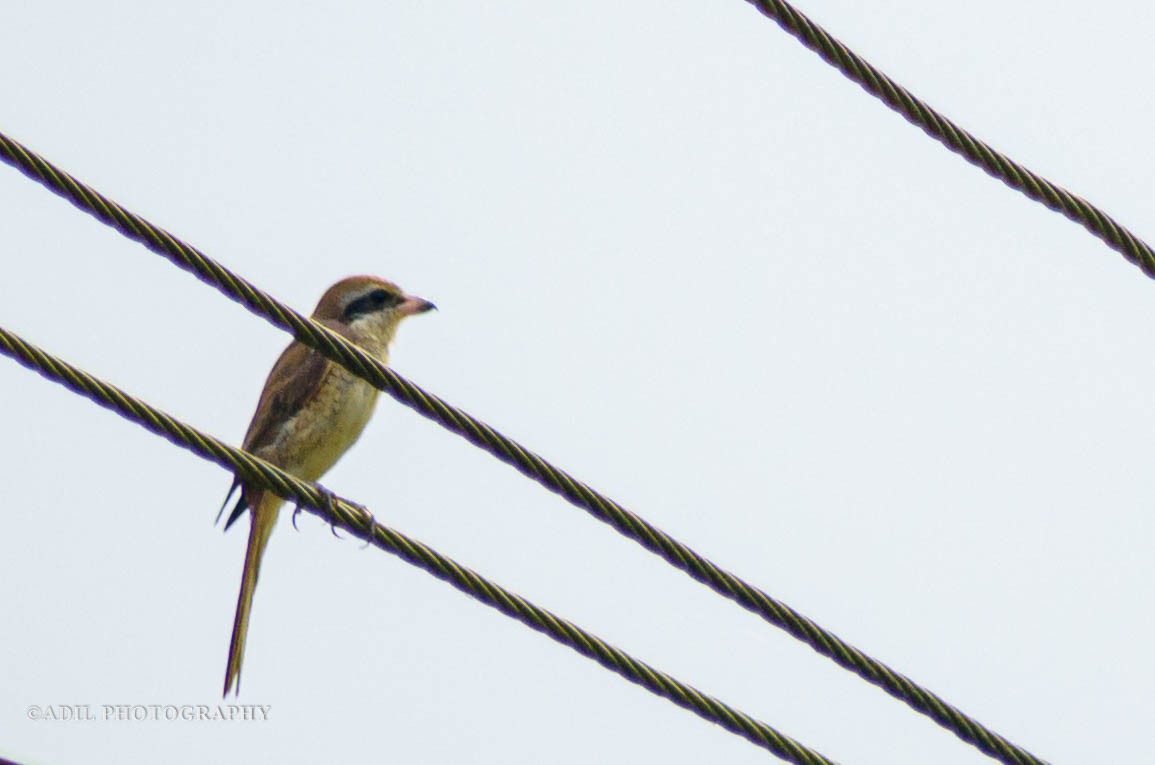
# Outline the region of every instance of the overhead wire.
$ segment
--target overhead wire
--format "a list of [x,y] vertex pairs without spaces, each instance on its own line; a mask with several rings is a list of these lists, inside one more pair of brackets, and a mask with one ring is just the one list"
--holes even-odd
[[1141,269],[1148,277],[1155,278],[1155,253],[1148,244],[1096,206],[1011,159],[940,113],[854,52],[790,4],[781,0],[745,0],[856,84],[950,150],[1022,194],[1077,223]]
[[786,632],[855,675],[880,688],[986,754],[1008,765],[1044,765],[1045,761],[1012,742],[912,680],[846,642],[782,602],[705,558],[694,550],[493,428],[409,381],[339,335],[290,308],[201,252],[92,189],[8,136],[0,132],[0,159],[107,225],[205,282],[296,338],[410,408],[455,433],[587,512],[701,583]]
[[365,507],[335,495],[320,486],[302,481],[253,454],[230,446],[98,378],[29,343],[0,326],[0,352],[28,368],[193,453],[230,470],[245,483],[267,489],[384,550],[450,584],[466,594],[591,659],[611,671],[786,760],[799,765],[834,765],[833,761],[766,724],[631,656],[587,631],[491,581],[416,540],[377,522]]

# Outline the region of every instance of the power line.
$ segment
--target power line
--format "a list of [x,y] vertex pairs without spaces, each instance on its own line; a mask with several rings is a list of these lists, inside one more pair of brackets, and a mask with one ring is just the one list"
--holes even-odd
[[601,520],[702,584],[792,635],[835,663],[880,688],[975,747],[1007,765],[1045,765],[1044,761],[968,716],[932,692],[834,635],[782,602],[718,566],[674,538],[486,424],[405,379],[340,336],[286,306],[199,251],[110,200],[0,132],[0,159],[86,212],[207,283],[352,372],[405,405],[455,433]]
[[1099,208],[1006,156],[938,112],[850,49],[791,5],[781,0],[746,0],[763,14],[850,79],[937,141],[1013,189],[1076,222],[1139,268],[1149,277],[1155,278],[1155,253],[1150,246]]
[[646,664],[588,632],[487,579],[416,540],[376,522],[366,508],[296,478],[256,456],[230,446],[29,343],[0,326],[0,353],[185,449],[230,470],[245,483],[270,490],[384,550],[450,584],[470,596],[569,647],[615,673],[786,760],[799,765],[834,765],[833,761],[758,720]]

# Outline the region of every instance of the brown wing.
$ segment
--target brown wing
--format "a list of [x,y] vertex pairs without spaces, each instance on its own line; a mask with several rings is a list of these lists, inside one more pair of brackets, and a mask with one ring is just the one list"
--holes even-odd
[[[298,342],[292,342],[280,356],[271,371],[260,397],[257,408],[243,442],[245,450],[255,452],[275,441],[277,431],[280,426],[298,413],[307,401],[316,394],[325,378],[332,368],[332,363],[318,352]],[[347,328],[329,319],[318,322],[344,337],[348,337]]]
[[257,452],[275,441],[278,429],[301,410],[306,402],[318,392],[328,370],[329,360],[307,346],[294,341],[280,356],[269,375],[243,442],[243,448],[250,452]]
[[[279,357],[267,379],[254,415],[245,436],[243,447],[246,451],[256,453],[275,442],[279,428],[300,411],[308,400],[314,396],[333,367],[330,361],[312,349],[298,342],[293,342]],[[238,486],[242,488],[241,496],[226,522],[226,530],[257,500],[255,494],[243,487],[237,479],[226,498],[225,506]],[[323,320],[319,322],[345,337],[344,327],[334,322]]]

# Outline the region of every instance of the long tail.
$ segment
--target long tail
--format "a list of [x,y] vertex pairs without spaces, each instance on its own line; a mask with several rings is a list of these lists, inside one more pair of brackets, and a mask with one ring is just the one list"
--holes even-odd
[[240,675],[254,592],[257,584],[261,560],[278,515],[283,500],[272,493],[260,492],[251,506],[251,525],[230,647],[223,695],[227,697],[233,687],[239,693]]

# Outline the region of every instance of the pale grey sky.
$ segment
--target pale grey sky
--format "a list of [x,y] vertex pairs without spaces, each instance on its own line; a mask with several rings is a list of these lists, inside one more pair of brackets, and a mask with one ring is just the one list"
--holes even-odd
[[[14,3],[0,26],[0,129],[304,311],[340,276],[377,272],[442,308],[404,325],[393,355],[398,371],[490,423],[1028,749],[1057,763],[1141,761],[1148,757],[1154,683],[1155,491],[1148,473],[1155,365],[1148,338],[1155,284],[1077,226],[1012,192],[923,136],[739,0],[625,3],[205,3],[179,10],[153,3]],[[282,518],[261,575],[239,702],[271,706],[265,723],[28,721],[30,705],[218,704],[246,533],[211,524],[231,479],[226,473],[0,358],[6,529],[1,535],[0,754],[28,763],[383,761],[424,763],[767,762],[772,756],[615,676],[409,566],[303,518],[299,534]],[[657,666],[845,763],[981,763],[989,760],[924,718],[701,586],[460,439],[384,398],[365,436],[324,482],[393,525]],[[903,84],[994,145],[1152,237],[1151,69],[1141,58],[1155,30],[1148,4],[931,3],[807,0],[798,7]],[[284,334],[7,168],[0,169],[0,324],[219,437],[238,443]]]

